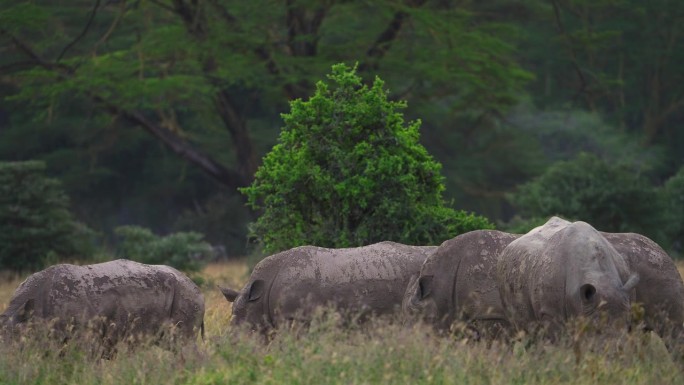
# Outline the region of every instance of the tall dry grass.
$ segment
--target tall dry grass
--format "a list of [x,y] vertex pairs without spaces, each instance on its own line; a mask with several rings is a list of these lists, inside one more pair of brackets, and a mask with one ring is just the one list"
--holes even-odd
[[[436,336],[425,326],[404,327],[379,321],[363,328],[341,328],[335,315],[318,319],[306,330],[295,328],[279,331],[269,343],[243,330],[231,330],[229,326],[230,305],[216,288],[216,284],[240,288],[247,278],[245,264],[238,262],[209,265],[203,273],[206,283],[203,288],[207,305],[206,318],[207,339],[171,352],[150,344],[131,350],[122,345],[115,359],[107,360],[93,358],[83,343],[64,344],[39,338],[24,339],[21,343],[0,343],[0,384],[296,384],[625,384],[684,384],[684,357],[681,353],[669,354],[657,336],[642,333],[620,334],[619,338],[597,339],[586,337],[580,332],[571,332],[562,340],[553,344],[542,341],[533,342],[523,337],[515,344],[486,343]],[[14,277],[0,284],[0,305],[5,306],[12,292],[22,277]]]
[[15,290],[18,286],[26,277],[13,273],[0,271],[0,313],[4,312],[8,305],[11,297]]

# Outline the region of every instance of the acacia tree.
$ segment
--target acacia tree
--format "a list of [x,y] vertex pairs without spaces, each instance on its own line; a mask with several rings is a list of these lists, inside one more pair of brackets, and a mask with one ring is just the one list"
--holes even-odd
[[406,107],[406,103],[388,101],[383,81],[376,77],[371,87],[364,86],[356,71],[342,64],[332,66],[332,74],[328,76],[332,84],[318,81],[314,96],[305,101],[299,99],[291,102],[291,111],[283,115],[284,125],[277,145],[267,154],[250,187],[241,189],[253,207],[264,211],[253,227],[254,234],[266,251],[273,252],[307,244],[331,247],[359,246],[386,240],[419,245],[436,244],[467,231],[493,227],[486,219],[454,210],[443,201],[444,179],[440,173],[441,167],[418,141],[420,121],[406,122],[400,110]]
[[[208,0],[76,1],[1,1],[0,34],[3,56],[0,65],[13,100],[30,101],[36,111],[47,111],[52,116],[67,104],[86,103],[128,125],[142,128],[172,151],[231,189],[249,184],[259,161],[250,126],[259,117],[285,104],[286,100],[301,97],[311,89],[311,76],[320,76],[331,63],[343,60],[360,60],[359,68],[404,79],[397,83],[408,96],[429,93],[450,101],[454,108],[488,114],[506,107],[530,76],[510,60],[512,48],[505,40],[508,32],[498,24],[472,23],[472,16],[465,9],[444,2],[420,0],[369,2],[358,1],[258,0],[252,1]],[[217,130],[226,133],[223,143],[205,139]]]
[[557,103],[565,106],[570,102],[587,109],[604,114],[619,127],[637,133],[645,144],[663,143],[674,147],[673,140],[683,138],[676,128],[684,115],[684,95],[682,88],[684,77],[684,39],[680,38],[684,30],[681,20],[684,16],[684,3],[678,1],[658,0],[645,2],[636,0],[554,0],[528,2],[532,16],[528,34],[527,67],[539,75],[532,90],[542,104]]

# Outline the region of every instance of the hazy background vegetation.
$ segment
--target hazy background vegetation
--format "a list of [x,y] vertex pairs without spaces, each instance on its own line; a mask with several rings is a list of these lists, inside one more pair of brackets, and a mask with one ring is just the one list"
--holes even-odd
[[[0,161],[39,160],[45,163],[45,174],[61,181],[73,220],[99,234],[97,243],[112,246],[119,243],[114,228],[129,224],[151,229],[158,237],[181,231],[199,232],[212,244],[224,246],[227,255],[245,255],[248,223],[257,219],[236,189],[250,184],[263,155],[275,144],[290,100],[312,96],[315,82],[324,78],[334,63],[358,64],[358,73],[369,83],[378,74],[385,82],[391,100],[407,100],[406,119],[422,119],[420,141],[441,165],[446,184],[445,196],[454,206],[486,217],[501,228],[522,231],[553,214],[587,221],[604,231],[637,231],[652,237],[673,254],[681,253],[684,230],[684,72],[684,1],[591,0],[452,1],[432,0],[376,1],[158,0],[20,1],[0,0]],[[141,236],[156,243],[154,236],[136,228],[118,233]]]

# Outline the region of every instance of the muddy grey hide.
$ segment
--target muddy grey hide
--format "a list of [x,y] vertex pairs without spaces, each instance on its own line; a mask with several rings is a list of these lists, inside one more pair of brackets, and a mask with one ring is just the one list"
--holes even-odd
[[376,244],[355,248],[332,249],[310,246],[297,247],[268,257],[257,264],[246,286],[239,292],[225,288],[221,289],[227,300],[233,302],[232,313],[232,324],[248,323],[253,329],[262,331],[277,327],[282,323],[292,320],[308,321],[316,307],[329,306],[336,308],[342,314],[360,322],[372,315],[398,314],[406,287],[411,276],[417,274],[424,260],[437,247],[425,247],[409,246],[391,242],[382,242]]
[[635,298],[635,288],[639,281],[638,275],[631,272],[626,260],[604,236],[585,222],[570,222],[553,216],[547,223],[534,229],[509,244],[501,253],[497,266],[497,278],[503,306],[509,321],[519,330],[534,330],[538,327],[544,327],[553,337],[566,321],[574,317],[583,316],[591,320],[599,319],[600,314],[602,319],[619,328],[626,328],[629,322],[631,299]]
[[499,253],[509,244],[520,236],[493,230],[477,230],[460,235],[441,244],[435,252],[427,258],[421,268],[419,276],[413,278],[407,288],[402,307],[405,317],[409,320],[421,319],[441,331],[448,331],[456,322],[474,333],[474,337],[495,338],[508,329],[508,323],[504,313],[496,280],[496,266]]
[[28,277],[16,290],[7,309],[0,317],[0,322],[10,331],[29,321],[49,321],[56,332],[65,333],[70,330],[84,330],[83,326],[88,326],[108,342],[115,343],[123,338],[162,333],[168,326],[180,337],[194,337],[203,328],[204,298],[198,287],[184,274],[168,266],[146,265],[122,259],[104,263],[81,266],[66,264],[55,265]]
[[645,329],[657,332],[660,336],[683,337],[684,327],[684,283],[671,257],[659,246],[647,237],[633,233],[601,233],[625,259],[630,270],[639,275],[639,280],[635,287],[635,294],[633,300],[643,306],[643,320]]

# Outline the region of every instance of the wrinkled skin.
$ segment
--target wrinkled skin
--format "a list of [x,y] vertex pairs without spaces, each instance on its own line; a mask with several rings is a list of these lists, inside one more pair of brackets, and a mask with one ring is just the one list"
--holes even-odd
[[413,278],[407,289],[402,307],[404,315],[409,319],[419,318],[442,331],[449,330],[455,322],[462,322],[478,337],[493,338],[498,336],[509,327],[501,302],[496,277],[496,266],[499,253],[509,244],[520,236],[493,230],[476,230],[458,236],[441,244],[434,253],[428,257],[421,268],[419,276]]
[[0,317],[0,321],[7,331],[14,332],[27,322],[49,322],[64,338],[68,338],[71,330],[83,330],[86,326],[100,335],[106,343],[113,344],[127,337],[139,337],[161,333],[165,327],[173,326],[177,336],[188,338],[195,337],[198,331],[203,330],[204,298],[198,287],[185,275],[168,266],[146,265],[122,259],[104,263],[81,266],[66,264],[55,265],[28,277],[16,290],[7,309]]
[[623,256],[631,270],[639,275],[639,281],[635,287],[635,294],[634,301],[642,305],[644,310],[643,319],[646,329],[656,331],[662,338],[671,333],[681,337],[684,330],[684,285],[681,277],[671,257],[659,246],[647,237],[633,233],[601,233]]
[[512,242],[502,251],[497,266],[497,278],[503,306],[510,322],[519,330],[531,331],[541,326],[552,336],[556,334],[565,322],[572,318],[581,316],[591,320],[603,319],[619,327],[626,328],[629,322],[630,310],[630,297],[634,297],[634,288],[638,282],[638,276],[632,273],[625,259],[603,235],[585,222],[569,222],[553,216],[545,225],[536,228]]
[[315,308],[324,306],[333,308],[357,321],[362,321],[371,316],[378,316],[398,313],[406,286],[411,276],[417,274],[424,260],[437,247],[423,247],[409,246],[391,242],[383,242],[359,248],[332,249],[309,246],[297,247],[268,257],[257,264],[246,286],[239,292],[228,289],[221,289],[228,301],[233,302],[232,325],[247,324],[254,330],[266,331],[293,320],[305,322],[309,321]]

